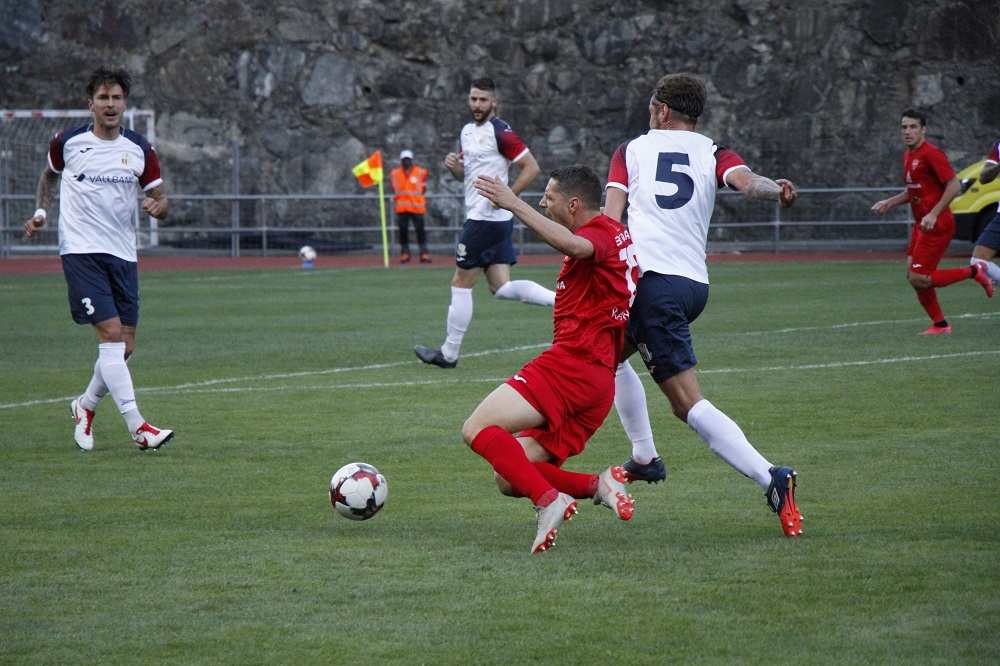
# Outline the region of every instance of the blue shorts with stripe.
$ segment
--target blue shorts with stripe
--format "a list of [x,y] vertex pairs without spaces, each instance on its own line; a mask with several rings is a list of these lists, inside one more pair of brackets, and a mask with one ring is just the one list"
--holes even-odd
[[67,254],[61,256],[64,275],[67,284],[70,309],[74,321],[79,324],[95,324],[118,316],[124,326],[136,327],[139,315],[139,300],[137,264],[109,254],[92,254]]
[[487,221],[467,219],[463,228],[456,251],[456,264],[461,269],[486,268],[494,264],[514,265],[517,260],[516,252],[512,241],[513,219],[505,221]]
[[626,341],[638,350],[655,383],[659,383],[687,369],[693,368],[697,362],[693,349],[689,326],[703,311],[707,303],[710,285],[679,276],[645,272],[639,280],[626,331]]

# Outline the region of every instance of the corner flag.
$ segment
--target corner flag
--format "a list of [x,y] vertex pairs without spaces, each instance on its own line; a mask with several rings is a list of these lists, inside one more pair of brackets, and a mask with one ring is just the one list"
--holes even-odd
[[383,169],[381,151],[376,151],[367,159],[354,167],[352,170],[353,175],[359,180],[362,186],[366,188],[382,182],[383,178]]
[[369,158],[357,165],[352,170],[353,174],[365,188],[378,184],[379,188],[379,195],[384,266],[388,268],[389,264],[388,240],[386,224],[385,199],[383,187],[383,168],[381,151],[375,151]]

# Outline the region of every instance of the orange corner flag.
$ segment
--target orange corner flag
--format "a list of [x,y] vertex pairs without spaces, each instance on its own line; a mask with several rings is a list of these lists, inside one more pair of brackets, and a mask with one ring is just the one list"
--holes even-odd
[[362,186],[366,188],[379,183],[383,181],[383,169],[381,151],[377,151],[368,158],[353,168],[352,171],[353,175],[358,178]]

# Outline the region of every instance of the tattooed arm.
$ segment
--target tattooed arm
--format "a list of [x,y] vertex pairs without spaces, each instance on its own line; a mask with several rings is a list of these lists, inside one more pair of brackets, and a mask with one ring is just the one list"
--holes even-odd
[[38,234],[45,221],[47,211],[51,206],[60,177],[59,174],[46,167],[39,180],[36,196],[36,214],[25,223],[24,227],[28,238]]
[[783,179],[773,180],[756,174],[748,168],[740,168],[730,171],[726,179],[728,185],[745,193],[748,199],[778,201],[782,207],[791,207],[798,196],[794,186],[790,181]]
[[166,219],[169,209],[169,202],[166,198],[162,186],[158,186],[146,192],[146,197],[140,204],[142,209],[153,217],[159,220]]

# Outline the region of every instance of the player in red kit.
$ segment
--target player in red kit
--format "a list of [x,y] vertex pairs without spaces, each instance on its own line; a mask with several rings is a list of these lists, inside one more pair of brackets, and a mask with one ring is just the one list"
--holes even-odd
[[624,486],[625,474],[622,466],[612,466],[599,475],[570,472],[560,468],[567,458],[579,454],[609,413],[614,399],[615,374],[638,272],[630,235],[622,225],[601,213],[602,188],[600,179],[591,167],[573,166],[553,171],[540,204],[548,218],[517,197],[498,177],[481,176],[474,182],[479,193],[498,207],[511,211],[547,243],[566,255],[556,286],[553,345],[485,398],[461,428],[464,441],[492,465],[502,494],[530,498],[536,509],[536,536],[530,552],[542,552],[554,545],[558,527],[578,511],[575,499],[592,498],[596,504],[610,507],[622,521],[631,519],[634,505]]
[[943,151],[926,140],[926,116],[920,111],[909,109],[903,112],[901,119],[902,140],[906,148],[903,158],[905,190],[899,194],[874,204],[871,209],[881,215],[897,205],[909,202],[915,221],[907,251],[907,277],[933,324],[921,334],[950,334],[951,329],[938,302],[936,288],[947,286],[963,280],[973,279],[984,288],[988,297],[992,297],[993,285],[984,265],[977,264],[962,268],[938,269],[938,265],[955,233],[955,220],[948,206],[960,190],[960,185]]

